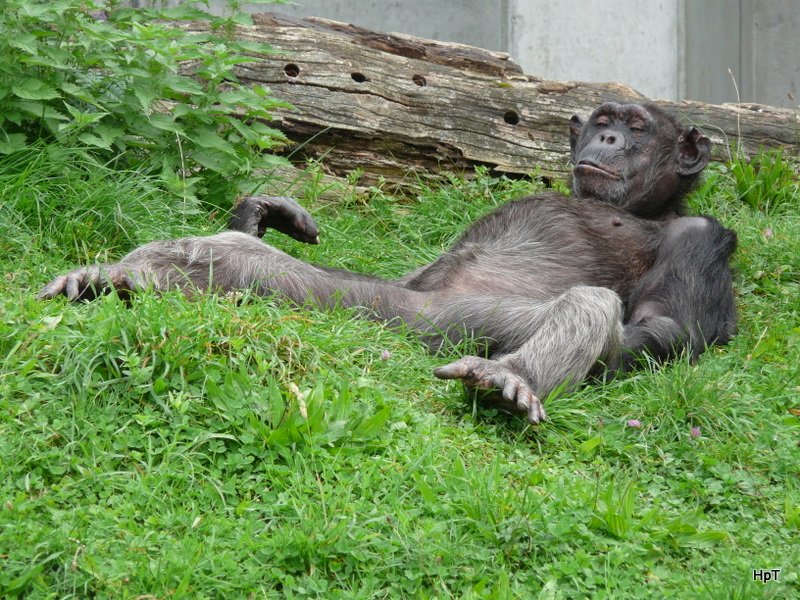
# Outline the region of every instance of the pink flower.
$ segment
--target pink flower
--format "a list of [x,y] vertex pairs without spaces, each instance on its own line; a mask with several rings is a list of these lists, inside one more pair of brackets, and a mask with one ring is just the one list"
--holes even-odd
[[695,439],[701,437],[701,430],[699,426],[695,426],[690,429],[690,436]]
[[763,230],[763,236],[767,239],[772,239],[774,235],[773,230],[769,227],[768,227]]
[[383,350],[381,353],[380,359],[383,361],[388,361],[391,357],[392,356],[391,352],[387,350]]
[[627,421],[627,426],[629,427],[636,428],[640,428],[642,424],[639,420],[635,419],[631,419]]

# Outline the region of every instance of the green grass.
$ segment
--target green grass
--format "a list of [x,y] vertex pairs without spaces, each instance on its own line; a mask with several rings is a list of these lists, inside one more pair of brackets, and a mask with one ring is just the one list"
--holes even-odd
[[[738,230],[741,244],[735,258],[741,322],[739,334],[729,346],[708,351],[695,366],[680,360],[656,372],[641,371],[605,385],[592,385],[547,404],[550,421],[535,429],[520,419],[471,405],[459,385],[435,380],[430,372],[448,357],[430,357],[412,337],[341,311],[292,310],[265,300],[204,296],[190,302],[175,294],[136,297],[129,308],[112,296],[87,305],[34,301],[35,292],[50,277],[81,262],[112,259],[155,237],[220,229],[223,215],[206,215],[201,207],[170,204],[148,179],[133,173],[116,173],[72,154],[40,148],[0,164],[0,559],[0,594],[30,598],[374,598],[630,598],[786,598],[800,595],[800,399],[798,344],[800,340],[800,202],[795,181],[785,177],[774,198],[742,199],[742,175],[715,168],[692,203]],[[323,244],[311,248],[271,233],[268,240],[302,258],[392,276],[431,259],[477,216],[536,186],[482,176],[432,187],[420,182],[407,196],[345,193],[336,205],[322,200],[312,181],[301,201],[312,209],[323,230]],[[782,568],[779,582],[752,582],[752,569]]]

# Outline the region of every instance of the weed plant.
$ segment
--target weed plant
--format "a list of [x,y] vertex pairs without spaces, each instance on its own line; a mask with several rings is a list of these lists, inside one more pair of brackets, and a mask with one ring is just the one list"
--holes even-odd
[[0,12],[0,155],[11,155],[40,140],[80,149],[119,168],[145,168],[158,177],[161,188],[185,201],[205,200],[226,207],[241,190],[238,185],[253,178],[255,173],[282,161],[263,151],[276,147],[286,140],[281,132],[266,125],[273,108],[288,106],[271,96],[267,87],[241,85],[234,72],[235,65],[255,62],[271,49],[266,45],[233,37],[236,25],[252,25],[252,18],[239,10],[241,2],[227,0],[227,14],[217,17],[204,10],[205,2],[183,2],[170,8],[166,2],[148,2],[149,7],[133,9],[118,1],[62,0],[43,2],[32,0],[3,0]]

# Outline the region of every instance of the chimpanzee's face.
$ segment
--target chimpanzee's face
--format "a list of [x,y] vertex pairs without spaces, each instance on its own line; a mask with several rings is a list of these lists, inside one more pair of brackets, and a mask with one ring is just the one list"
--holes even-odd
[[676,122],[656,108],[630,104],[621,105],[609,102],[596,109],[585,124],[577,116],[572,118],[570,126],[573,170],[573,185],[576,196],[591,197],[616,204],[635,214],[646,216],[655,215],[679,193],[687,178],[693,179],[708,162],[709,142],[693,127],[682,133]]

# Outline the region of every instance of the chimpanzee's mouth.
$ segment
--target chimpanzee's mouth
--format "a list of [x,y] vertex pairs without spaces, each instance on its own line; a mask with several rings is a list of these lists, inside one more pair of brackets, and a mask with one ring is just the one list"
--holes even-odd
[[584,174],[591,174],[600,175],[615,179],[620,179],[620,176],[615,172],[607,169],[590,160],[580,160],[575,168],[575,171]]

